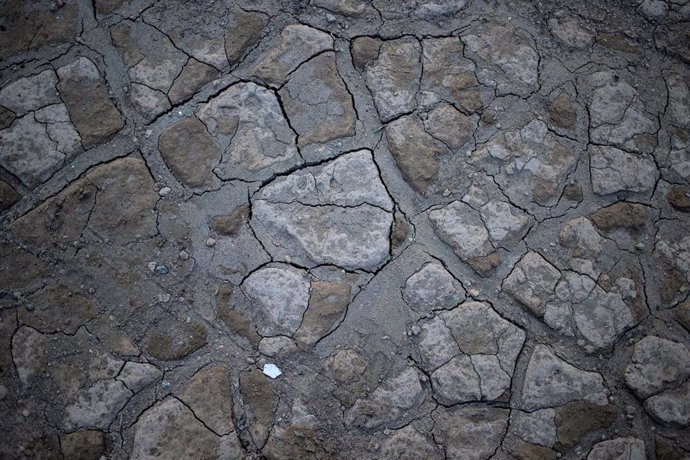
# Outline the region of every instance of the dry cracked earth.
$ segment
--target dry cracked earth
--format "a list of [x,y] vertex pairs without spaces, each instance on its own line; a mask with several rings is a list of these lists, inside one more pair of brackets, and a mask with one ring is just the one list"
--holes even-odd
[[[688,0],[563,1],[415,0],[190,1],[172,0],[4,0],[0,9],[0,458],[448,459],[687,459],[690,455],[690,4]],[[283,373],[272,379],[270,364]]]

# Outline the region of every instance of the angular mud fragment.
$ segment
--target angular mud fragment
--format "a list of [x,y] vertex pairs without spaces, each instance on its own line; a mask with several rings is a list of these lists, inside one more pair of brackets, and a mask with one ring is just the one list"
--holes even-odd
[[75,3],[60,2],[58,10],[53,2],[34,0],[27,2],[23,0],[12,0],[3,3],[0,9],[0,17],[3,18],[2,43],[0,47],[0,59],[4,60],[17,54],[28,51],[34,51],[41,48],[58,46],[72,42],[80,30],[79,6]]
[[137,393],[162,377],[163,373],[157,368],[151,364],[128,361],[124,365],[117,377],[117,380],[122,381],[128,389],[135,393]]
[[441,103],[427,113],[424,123],[424,129],[432,136],[447,145],[450,149],[455,150],[459,149],[471,140],[476,124],[475,120],[457,110],[450,105]]
[[445,101],[464,113],[478,112],[483,106],[480,91],[480,86],[475,73],[477,69],[474,63],[464,56],[464,46],[460,39],[455,37],[437,38],[422,40],[422,60],[423,70],[418,98],[422,106],[432,106],[440,100]]
[[429,219],[437,236],[446,243],[451,246],[458,257],[479,272],[485,274],[491,269],[485,270],[481,260],[494,254],[495,248],[480,214],[468,205],[459,201],[455,201],[444,207],[429,212]]
[[535,119],[525,125],[518,131],[508,131],[485,144],[473,152],[468,162],[489,172],[505,194],[510,198],[511,202],[526,210],[537,210],[541,207],[550,207],[556,205],[565,186],[567,177],[576,166],[581,153],[582,147],[570,140],[559,137],[549,131],[545,122]]
[[133,155],[91,168],[82,178],[75,181],[61,192],[13,223],[12,230],[17,236],[37,247],[47,247],[51,241],[67,240],[72,241],[78,240],[87,228],[91,230],[100,238],[121,244],[157,235],[156,217],[152,210],[159,196],[153,189],[153,180],[142,158]]
[[607,292],[598,285],[589,276],[577,274],[573,272],[566,272],[555,288],[555,298],[546,305],[544,316],[545,323],[567,336],[574,336],[579,339],[578,344],[584,347],[589,352],[610,347],[623,332],[634,325],[634,319],[630,309],[623,300],[620,294]]
[[379,55],[381,46],[382,46],[383,42],[377,38],[367,37],[356,37],[351,44],[351,52],[353,64],[356,69],[360,71],[364,70],[366,66],[376,61]]
[[274,413],[277,407],[278,399],[269,378],[264,375],[258,370],[254,370],[249,373],[240,377],[240,391],[245,409],[245,416],[249,426],[249,433],[255,446],[260,449],[266,444],[274,419]]
[[594,34],[582,26],[576,17],[564,14],[563,11],[559,11],[556,17],[550,18],[548,22],[549,30],[560,42],[565,48],[582,49],[591,47],[594,42]]
[[154,27],[141,21],[135,21],[125,20],[112,27],[110,31],[113,43],[124,61],[132,87],[130,93],[130,99],[135,107],[139,110],[146,122],[150,122],[157,116],[170,108],[170,104],[167,94],[176,78],[180,75],[189,57],[177,49],[167,36],[163,34]]
[[658,123],[655,117],[648,113],[636,90],[628,83],[609,71],[602,71],[589,76],[589,82],[594,88],[589,109],[590,117],[590,133],[591,141],[598,144],[610,145],[629,152],[644,153],[651,153],[656,144],[656,133],[658,129]]
[[350,426],[363,429],[370,429],[382,426],[397,425],[407,414],[424,400],[425,393],[419,380],[420,374],[413,367],[408,367],[398,375],[384,381],[382,385],[375,389],[367,399],[359,399],[345,414],[345,423]]
[[554,99],[548,107],[548,112],[553,123],[561,128],[570,129],[574,128],[577,120],[577,114],[570,97],[567,93],[563,92]]
[[261,310],[264,320],[260,324],[258,328],[259,333],[263,336],[285,335],[292,336],[299,327],[305,312],[308,306],[310,285],[305,271],[288,266],[264,267],[251,274],[242,285],[243,289],[248,296],[256,302],[256,306]]
[[291,74],[288,82],[279,92],[291,125],[298,132],[300,145],[307,145],[313,143],[322,143],[343,137],[353,136],[355,132],[356,115],[353,106],[353,100],[338,72],[334,53],[328,52],[316,57],[300,66],[296,71]]
[[205,458],[211,458],[216,456],[219,445],[218,437],[205,427],[183,403],[173,397],[168,397],[143,413],[135,425],[134,438],[131,457],[137,459],[146,459],[159,457],[192,456],[201,456]]
[[82,391],[75,402],[66,408],[67,418],[64,428],[71,430],[76,428],[107,429],[134,393],[125,386],[123,382],[112,380],[101,380],[86,390]]
[[449,149],[441,142],[435,139],[425,131],[422,123],[416,116],[404,116],[387,125],[385,131],[389,149],[403,177],[415,191],[423,195],[428,193],[430,187],[437,178],[439,170],[439,157],[450,153]]
[[305,25],[288,25],[281,33],[278,41],[251,69],[252,74],[270,86],[278,87],[285,83],[290,73],[310,58],[333,47],[333,39],[328,34]]
[[439,309],[452,309],[466,299],[466,293],[463,287],[440,263],[429,262],[407,279],[402,291],[403,298],[410,308],[421,313]]
[[453,310],[440,313],[435,319],[420,321],[419,349],[423,369],[431,374],[431,381],[437,400],[446,405],[450,405],[463,402],[498,399],[509,389],[515,362],[525,340],[525,332],[501,317],[488,304],[479,302],[465,302]]
[[367,86],[372,94],[377,111],[382,122],[388,122],[400,115],[411,112],[416,108],[416,95],[419,88],[422,69],[420,64],[421,48],[418,40],[407,38],[385,41],[381,46],[375,61],[367,65],[363,73]]
[[178,396],[181,401],[192,410],[196,418],[203,422],[205,426],[219,436],[229,434],[234,430],[233,419],[233,402],[231,396],[231,382],[228,370],[221,366],[210,366],[201,369],[189,380],[183,390]]
[[588,460],[631,459],[642,459],[646,457],[645,445],[643,441],[636,438],[629,437],[627,438],[618,438],[600,442],[594,445],[587,457]]
[[32,113],[18,119],[8,128],[0,132],[0,165],[11,173],[18,177],[27,188],[34,188],[48,180],[55,172],[63,166],[65,159],[65,153],[58,150],[58,146],[50,137],[46,125],[37,121]]
[[528,252],[518,263],[508,277],[504,280],[503,289],[528,308],[535,314],[539,316],[543,316],[546,304],[553,294],[557,282],[561,276],[559,271],[538,253],[534,252]]
[[665,423],[686,426],[690,423],[690,405],[687,398],[690,393],[690,358],[687,347],[683,344],[671,341],[654,336],[647,336],[636,344],[629,364],[626,368],[624,376],[626,385],[634,391],[640,398],[645,399],[644,407],[653,417]]
[[648,413],[654,418],[667,425],[685,427],[690,426],[690,381],[686,380],[682,385],[675,389],[666,391],[662,393],[655,395],[646,400],[644,406]]
[[235,66],[241,62],[248,52],[257,45],[262,35],[264,28],[267,23],[267,19],[265,15],[257,13],[240,10],[234,13],[234,22],[226,29],[225,36],[225,52],[228,60],[231,67]]
[[605,232],[609,232],[618,229],[624,229],[632,233],[639,233],[645,226],[649,209],[647,206],[638,203],[622,202],[617,202],[610,206],[598,210],[590,216],[592,221],[597,228]]
[[511,94],[516,94],[523,97],[527,97],[539,88],[539,54],[535,51],[532,38],[527,34],[509,25],[503,25],[495,23],[487,23],[480,33],[473,33],[463,36],[462,39],[468,50],[470,57],[478,57],[482,64],[477,72],[477,77],[482,84],[496,88],[498,95]]
[[590,167],[593,191],[599,195],[606,195],[620,191],[639,192],[646,192],[652,189],[658,177],[657,168],[651,156],[632,154],[613,147],[607,147],[591,146],[590,151]]
[[300,327],[295,334],[295,339],[300,343],[312,345],[332,331],[343,319],[350,301],[351,291],[351,285],[344,283],[337,283],[325,281],[312,281],[310,287],[309,307],[305,313]]
[[386,439],[378,453],[381,458],[392,458],[407,459],[422,458],[432,460],[440,460],[444,457],[440,447],[431,439],[418,432],[410,425],[397,430],[392,430],[391,436]]
[[205,126],[195,116],[175,123],[167,128],[161,135],[159,139],[159,148],[164,159],[177,177],[186,185],[192,187],[198,187],[211,184],[214,178],[213,169],[221,159],[221,152],[215,144],[213,139],[208,133]]
[[213,171],[223,180],[242,178],[269,178],[272,171],[281,172],[297,165],[302,161],[295,145],[296,136],[285,119],[275,93],[253,83],[240,83],[230,87],[197,109],[196,115],[202,122],[222,153],[222,158]]
[[457,406],[453,408],[447,408],[440,406],[430,414],[435,422],[433,430],[434,438],[445,448],[446,454],[449,458],[459,458],[477,460],[490,458],[499,448],[503,437],[508,427],[509,410],[500,408],[477,406]]
[[123,117],[109,97],[106,85],[100,73],[93,62],[86,58],[82,57],[72,64],[59,68],[57,71],[60,82],[58,86],[61,97],[69,111],[70,118],[80,135],[85,148],[89,147],[106,140],[120,130],[125,124]]
[[617,419],[620,411],[618,407],[612,404],[604,405],[599,405],[584,401],[574,401],[566,404],[555,409],[555,417],[558,439],[556,446],[561,451],[569,448],[577,444],[587,433],[598,430],[609,428]]
[[276,179],[264,187],[252,198],[253,210],[251,224],[257,235],[271,255],[279,260],[293,260],[305,266],[314,266],[320,264],[331,264],[347,269],[359,269],[372,270],[381,265],[389,256],[389,234],[392,223],[392,203],[378,175],[378,170],[373,161],[371,153],[364,149],[343,156],[319,166],[304,169]]
[[548,347],[544,345],[538,345],[535,349],[529,362],[526,372],[522,392],[522,406],[524,410],[531,411],[544,408],[560,406],[572,401],[584,400],[599,405],[605,405],[608,401],[608,391],[600,374],[581,370],[560,358]]
[[631,362],[625,370],[625,382],[639,397],[645,398],[658,393],[665,388],[672,388],[676,386],[690,375],[690,357],[687,347],[680,343],[674,342],[654,336],[647,336],[638,342],[635,346]]
[[182,71],[175,79],[168,94],[170,103],[174,106],[182,103],[193,97],[195,93],[207,83],[219,77],[220,73],[213,67],[193,59],[189,59]]
[[21,195],[15,191],[15,190],[11,185],[6,182],[0,180],[0,212],[10,208],[18,201],[21,199]]
[[172,361],[182,359],[205,345],[207,338],[207,328],[200,322],[180,323],[175,322],[171,324],[160,324],[156,328],[149,332],[146,344],[147,351],[155,358],[165,361]]
[[530,443],[552,448],[556,443],[557,439],[556,414],[555,410],[550,408],[528,412],[516,411],[511,414],[511,432],[523,440]]
[[34,111],[51,104],[56,104],[61,102],[60,96],[57,91],[56,87],[58,80],[55,72],[51,69],[29,77],[22,78],[3,87],[0,91],[0,105],[13,112],[20,117],[29,112]]

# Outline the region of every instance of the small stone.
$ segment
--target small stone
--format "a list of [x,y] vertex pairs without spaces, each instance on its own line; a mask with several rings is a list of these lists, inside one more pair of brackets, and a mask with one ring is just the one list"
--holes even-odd
[[158,192],[161,197],[164,197],[170,194],[172,190],[171,188],[166,186],[167,187],[162,187]]
[[179,258],[184,261],[188,260],[190,258],[190,254],[189,252],[185,250],[181,250],[179,253]]
[[273,379],[274,379],[282,375],[282,372],[276,365],[268,363],[270,364],[264,364],[262,372],[269,377]]
[[213,247],[216,243],[216,239],[212,237],[210,237],[205,241],[205,245],[208,247]]
[[167,266],[163,265],[157,265],[154,270],[156,274],[161,275],[165,275],[169,273],[169,270]]

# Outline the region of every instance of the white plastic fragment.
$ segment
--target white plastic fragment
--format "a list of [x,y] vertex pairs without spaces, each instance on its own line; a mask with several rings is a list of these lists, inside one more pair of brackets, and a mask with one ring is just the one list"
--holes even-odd
[[265,364],[263,368],[263,373],[269,377],[273,379],[275,379],[276,378],[282,374],[282,372],[276,365],[272,364]]

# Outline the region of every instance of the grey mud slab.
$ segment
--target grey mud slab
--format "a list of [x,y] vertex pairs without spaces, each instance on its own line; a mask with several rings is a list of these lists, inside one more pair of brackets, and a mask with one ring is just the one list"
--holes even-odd
[[574,459],[690,459],[690,0],[551,0],[257,0],[5,0],[0,7],[0,459]]

